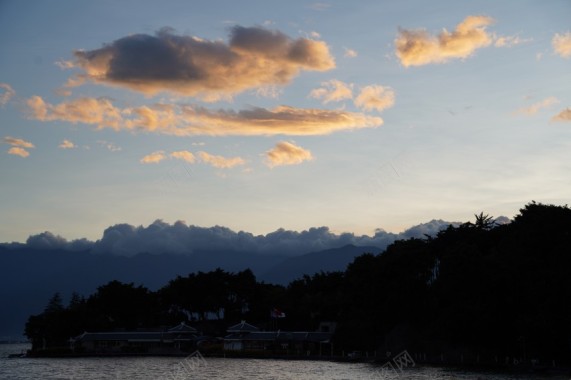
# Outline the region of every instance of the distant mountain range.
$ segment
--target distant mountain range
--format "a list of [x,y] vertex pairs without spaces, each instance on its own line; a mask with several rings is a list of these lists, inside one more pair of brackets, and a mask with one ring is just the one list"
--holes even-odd
[[95,292],[97,287],[113,280],[143,285],[152,290],[160,288],[178,275],[185,276],[192,272],[213,270],[219,267],[227,271],[234,272],[250,268],[259,280],[284,285],[306,274],[310,275],[322,271],[343,271],[354,258],[366,252],[378,254],[395,240],[434,234],[452,223],[436,220],[410,228],[399,235],[378,230],[373,237],[348,234],[335,235],[325,227],[299,232],[280,230],[264,236],[256,236],[243,232],[237,233],[223,227],[203,228],[191,226],[171,225],[158,221],[147,227],[135,227],[127,225],[116,225],[106,230],[102,239],[94,243],[83,239],[69,242],[63,238],[47,232],[30,237],[26,243],[0,243],[0,340],[21,337],[27,317],[42,311],[48,300],[55,292],[59,292],[66,301],[73,291],[86,296]]

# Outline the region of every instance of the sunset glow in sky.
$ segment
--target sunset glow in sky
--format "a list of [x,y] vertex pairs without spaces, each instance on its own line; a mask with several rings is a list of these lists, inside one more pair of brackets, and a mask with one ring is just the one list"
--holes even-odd
[[511,217],[529,201],[560,204],[571,204],[571,4],[568,0],[540,1],[178,1],[0,1],[0,242],[19,241],[45,230],[70,238],[98,239],[105,228],[116,223],[147,225],[157,219],[203,226],[221,225],[262,235],[280,228],[299,230],[328,225],[332,231],[372,235],[377,228],[395,232],[432,219],[467,221],[480,212]]

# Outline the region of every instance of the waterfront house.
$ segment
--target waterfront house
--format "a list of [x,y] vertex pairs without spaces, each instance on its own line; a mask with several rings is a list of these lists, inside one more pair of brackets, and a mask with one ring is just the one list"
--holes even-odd
[[311,332],[301,331],[297,332],[287,331],[260,331],[257,327],[243,321],[239,323],[228,328],[228,334],[224,339],[224,350],[230,352],[259,353],[283,355],[294,355],[298,356],[319,355],[328,354],[331,349],[331,342],[332,332]]
[[173,328],[141,331],[86,332],[70,340],[71,349],[76,353],[87,354],[126,354],[130,353],[147,354],[177,354],[187,352],[195,349],[197,339],[200,335],[196,329],[183,322]]

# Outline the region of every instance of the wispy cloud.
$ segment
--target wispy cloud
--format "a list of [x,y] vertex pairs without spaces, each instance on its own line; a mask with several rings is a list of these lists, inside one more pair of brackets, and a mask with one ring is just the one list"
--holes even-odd
[[349,58],[354,58],[358,56],[358,52],[352,49],[344,47],[344,57]]
[[196,161],[196,159],[193,153],[189,151],[184,150],[182,151],[177,151],[170,153],[170,156],[174,158],[182,160],[192,164]]
[[9,84],[5,83],[0,83],[0,106],[2,106],[8,103],[13,96],[15,95],[15,91],[13,89]]
[[369,111],[374,110],[380,111],[392,107],[395,103],[395,93],[391,88],[378,85],[373,85],[362,88],[355,101],[356,106]]
[[[392,107],[395,103],[395,93],[390,87],[386,87],[379,85],[371,85],[360,88],[359,93],[354,100],[355,106],[367,111],[379,111]],[[321,83],[322,87],[312,90],[309,95],[310,98],[321,99],[324,104],[331,102],[337,102],[350,99],[353,99],[353,83],[345,83],[334,78],[333,80]]]
[[551,96],[533,104],[527,107],[519,108],[518,113],[530,116],[537,114],[541,109],[547,108],[555,104],[559,103],[559,100],[555,97]]
[[117,152],[122,150],[123,149],[115,144],[115,143],[103,140],[98,140],[97,143],[112,152]]
[[310,151],[289,142],[282,141],[276,144],[274,148],[266,152],[266,165],[270,167],[289,165],[295,165],[300,164],[305,161],[312,160],[313,157]]
[[27,149],[35,148],[34,144],[28,141],[21,139],[7,136],[2,139],[2,143],[6,144],[11,146],[7,152],[8,154],[13,155],[19,156],[25,158],[31,155]]
[[28,157],[30,154],[28,151],[20,147],[11,147],[8,151],[7,153],[11,155],[15,155],[24,158]]
[[323,103],[326,104],[330,102],[343,100],[346,99],[352,99],[353,95],[352,90],[353,85],[345,83],[338,80],[334,79],[329,81],[321,83],[322,87],[315,89],[310,92],[309,97],[317,99],[323,99]]
[[76,145],[72,142],[70,140],[64,139],[59,145],[58,147],[62,149],[71,149],[76,148]]
[[516,35],[512,35],[514,36],[495,36],[494,39],[494,46],[499,48],[503,47],[507,47],[507,48],[526,43],[533,41],[534,40],[530,38],[524,39],[526,38],[521,38]]
[[21,139],[8,136],[7,136],[2,139],[3,144],[4,143],[13,146],[17,147],[26,148],[34,148],[35,146],[31,142]]
[[256,107],[238,111],[221,109],[215,110],[191,105],[157,104],[132,108],[121,109],[114,106],[108,99],[98,98],[82,98],[54,105],[47,103],[39,96],[34,96],[27,101],[30,117],[44,121],[52,121],[56,120],[94,125],[101,129],[106,128],[157,133],[182,136],[197,135],[223,136],[234,135],[324,135],[339,131],[375,127],[382,125],[382,119],[364,114],[339,110],[305,109],[286,106],[281,106],[271,109]]
[[396,54],[403,66],[417,66],[435,63],[445,63],[452,59],[463,59],[472,55],[478,49],[492,44],[493,36],[486,31],[486,27],[493,23],[493,19],[486,16],[467,16],[451,33],[445,29],[435,37],[423,29],[412,30],[400,29],[397,37],[395,41],[396,49]]
[[307,38],[293,39],[279,31],[258,27],[247,27],[235,26],[231,31],[228,43],[207,40],[196,37],[176,35],[166,28],[153,35],[139,34],[124,37],[107,44],[103,48],[87,51],[76,51],[74,65],[82,69],[83,73],[73,78],[69,86],[75,86],[87,81],[95,83],[123,87],[150,95],[165,91],[190,96],[198,97],[206,101],[214,101],[231,98],[235,94],[251,89],[273,85],[286,85],[302,70],[325,71],[335,67],[335,62],[325,42]]
[[571,108],[567,108],[563,110],[556,115],[551,118],[551,121],[558,122],[571,122]]
[[330,8],[331,6],[331,4],[322,2],[314,2],[307,7],[316,11],[324,11]]
[[167,158],[167,157],[164,152],[165,151],[157,151],[143,157],[140,161],[141,163],[146,164],[155,164]]
[[552,45],[555,52],[563,58],[567,58],[571,57],[571,32],[568,31],[564,34],[555,34],[552,40]]
[[200,156],[201,161],[214,167],[222,169],[228,169],[236,166],[243,165],[247,162],[243,158],[237,157],[233,157],[229,158],[222,156],[216,155],[212,155],[201,150],[198,154],[199,158]]
[[72,123],[82,123],[95,125],[99,128],[107,128],[120,129],[122,120],[121,110],[113,106],[110,100],[105,98],[96,98],[84,97],[54,105],[47,103],[39,96],[33,96],[26,101],[31,118],[43,121],[64,121]]

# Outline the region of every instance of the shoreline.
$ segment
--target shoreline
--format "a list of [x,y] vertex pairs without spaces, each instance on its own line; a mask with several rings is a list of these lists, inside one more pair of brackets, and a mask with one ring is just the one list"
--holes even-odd
[[[571,375],[571,367],[567,366],[558,366],[523,364],[513,365],[490,363],[470,364],[472,363],[446,363],[430,361],[415,362],[411,367],[424,367],[445,368],[453,370],[467,370],[475,372],[486,372],[510,374],[544,374],[549,376],[562,375]],[[205,359],[214,358],[234,359],[241,360],[245,359],[260,360],[309,361],[324,361],[342,363],[367,363],[381,367],[389,361],[369,357],[351,358],[340,356],[298,355],[264,355],[228,353],[200,353]],[[162,357],[185,358],[193,354],[188,352],[170,353],[52,353],[48,354],[42,353],[32,353],[28,351],[26,354],[12,354],[7,357],[17,359],[67,359],[94,358],[125,358],[148,357]]]

